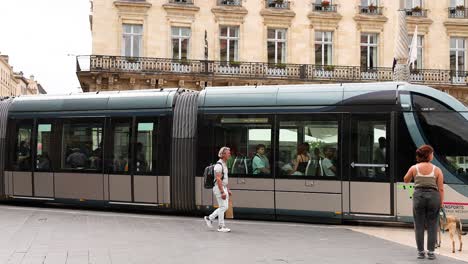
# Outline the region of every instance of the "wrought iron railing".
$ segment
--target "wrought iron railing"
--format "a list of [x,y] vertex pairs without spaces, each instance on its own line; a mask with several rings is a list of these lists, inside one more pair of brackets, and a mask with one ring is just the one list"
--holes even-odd
[[193,0],[169,0],[169,3],[175,4],[188,5],[193,5]]
[[220,6],[242,6],[241,0],[217,0],[217,5]]
[[405,9],[406,14],[407,16],[416,17],[427,17],[427,9],[413,8],[411,9]]
[[371,6],[359,6],[359,10],[360,14],[377,15],[382,15],[383,7],[378,6],[374,6],[370,5]]
[[463,7],[457,6],[459,7],[449,7],[448,10],[448,17],[451,18],[468,18],[468,8],[464,8],[464,5]]
[[[319,65],[305,64],[274,64],[258,62],[233,62],[202,60],[178,60],[159,58],[137,57],[107,56],[103,55],[93,55],[89,56],[77,56],[77,72],[104,72],[117,73],[121,72],[132,73],[176,74],[187,75],[202,75],[214,77],[248,78],[271,79],[286,79],[306,81],[332,81],[336,82],[389,81],[393,81],[393,72],[391,67],[367,68],[363,68],[356,66]],[[433,84],[468,84],[468,72],[462,71],[439,70],[435,69],[417,69],[410,72],[410,83]]]
[[313,11],[322,12],[337,12],[337,5],[333,5],[329,4],[328,5],[318,4],[313,4]]
[[290,1],[282,0],[266,0],[265,3],[266,8],[283,9],[290,9]]

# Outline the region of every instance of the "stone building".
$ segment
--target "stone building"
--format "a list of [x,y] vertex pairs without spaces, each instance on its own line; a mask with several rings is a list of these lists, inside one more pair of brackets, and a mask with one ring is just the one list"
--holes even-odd
[[17,84],[14,78],[13,77],[13,70],[9,63],[9,57],[6,55],[0,55],[0,97],[4,97],[15,96],[16,94],[16,84]]
[[33,95],[41,93],[46,93],[40,84],[35,80],[34,75],[30,75],[29,79],[23,76],[23,72],[14,72],[12,67],[9,63],[9,55],[0,55],[0,97],[7,97],[23,95]]
[[178,87],[201,89],[206,86],[227,85],[277,84],[320,82],[388,81],[392,79],[392,67],[396,34],[397,10],[405,10],[410,43],[416,26],[418,24],[417,43],[418,59],[412,68],[410,82],[429,85],[440,89],[468,102],[467,68],[468,11],[464,0],[425,1],[421,0],[212,0],[93,0],[90,17],[92,36],[92,55],[77,57],[77,74],[84,91]]

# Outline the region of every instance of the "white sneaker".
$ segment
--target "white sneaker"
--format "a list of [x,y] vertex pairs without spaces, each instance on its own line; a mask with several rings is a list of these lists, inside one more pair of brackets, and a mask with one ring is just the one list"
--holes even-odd
[[218,227],[217,231],[220,232],[225,232],[226,233],[232,231],[230,229],[224,226],[219,226],[221,227]]
[[206,216],[204,218],[206,225],[210,228],[212,228],[213,227],[212,222],[209,218],[210,217]]

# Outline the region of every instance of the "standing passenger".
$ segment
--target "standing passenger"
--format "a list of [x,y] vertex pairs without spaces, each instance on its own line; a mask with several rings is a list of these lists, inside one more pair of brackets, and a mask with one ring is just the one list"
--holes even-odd
[[231,230],[225,226],[224,219],[224,213],[227,211],[229,203],[229,198],[232,194],[228,186],[228,170],[226,162],[231,156],[230,149],[227,147],[222,147],[219,151],[218,155],[219,159],[218,164],[215,165],[214,170],[216,179],[215,184],[213,188],[213,192],[216,197],[217,201],[219,207],[211,215],[203,217],[208,227],[212,228],[212,221],[218,217],[218,227],[217,231],[222,232],[230,232]]
[[308,152],[309,148],[309,144],[307,143],[303,143],[298,146],[296,160],[295,164],[294,171],[299,172],[300,172],[300,175],[306,175],[306,169],[310,159],[309,153]]
[[435,259],[434,251],[437,235],[437,220],[439,209],[443,206],[444,194],[443,175],[441,169],[432,164],[433,154],[433,148],[428,145],[423,145],[416,150],[416,159],[418,164],[412,166],[404,177],[404,182],[409,183],[413,178],[415,190],[413,197],[413,211],[415,234],[419,259],[425,258],[424,243],[424,231],[426,225],[428,232],[427,246],[429,259]]

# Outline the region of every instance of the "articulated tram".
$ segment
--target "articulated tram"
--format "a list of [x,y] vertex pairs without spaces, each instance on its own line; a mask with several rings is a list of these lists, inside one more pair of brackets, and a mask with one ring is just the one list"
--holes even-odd
[[[222,146],[230,146],[232,155],[228,163],[230,185],[236,218],[247,218],[339,223],[350,220],[369,220],[387,222],[412,222],[412,184],[403,184],[403,177],[410,166],[415,163],[416,146],[429,143],[436,149],[434,162],[444,172],[446,188],[445,208],[468,222],[468,109],[452,97],[433,88],[405,83],[387,83],[298,85],[251,87],[214,87],[198,92],[175,89],[89,93],[58,96],[50,95],[4,99],[0,103],[0,133],[1,169],[0,191],[4,200],[30,200],[68,204],[91,204],[95,206],[146,208],[196,214],[211,210],[217,204],[211,190],[204,188],[202,174],[205,167],[217,160],[217,150]],[[265,170],[257,170],[253,161],[261,153]],[[297,161],[298,152],[303,153],[304,160]]]

